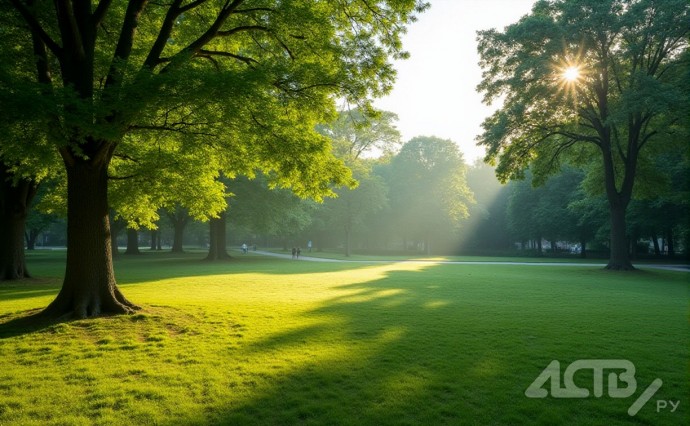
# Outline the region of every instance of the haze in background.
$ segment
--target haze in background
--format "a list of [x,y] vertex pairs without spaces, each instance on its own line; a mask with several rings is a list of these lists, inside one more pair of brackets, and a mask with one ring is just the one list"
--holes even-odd
[[403,46],[411,55],[410,59],[394,63],[399,75],[395,87],[390,95],[374,102],[378,108],[396,113],[399,117],[398,127],[405,142],[416,136],[425,135],[436,136],[456,142],[464,154],[465,160],[469,164],[484,156],[484,148],[476,146],[474,139],[481,131],[481,122],[496,109],[497,105],[487,106],[482,103],[482,96],[474,90],[482,78],[476,46],[476,31],[492,28],[501,29],[517,21],[531,10],[534,0],[431,0],[431,8],[421,15],[418,21],[412,24],[403,39]]

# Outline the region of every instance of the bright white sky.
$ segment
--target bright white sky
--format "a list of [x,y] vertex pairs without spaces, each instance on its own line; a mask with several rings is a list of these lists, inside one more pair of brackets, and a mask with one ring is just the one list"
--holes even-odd
[[377,108],[399,114],[398,128],[405,142],[416,136],[436,136],[453,141],[459,145],[466,162],[470,164],[484,155],[484,148],[476,146],[475,137],[480,134],[482,121],[496,109],[496,103],[491,108],[482,103],[482,96],[474,90],[482,78],[476,46],[476,31],[494,28],[501,29],[517,21],[530,11],[535,0],[430,0],[431,6],[408,30],[403,39],[403,47],[412,55],[408,60],[396,62],[398,77],[393,91],[390,95],[375,102]]

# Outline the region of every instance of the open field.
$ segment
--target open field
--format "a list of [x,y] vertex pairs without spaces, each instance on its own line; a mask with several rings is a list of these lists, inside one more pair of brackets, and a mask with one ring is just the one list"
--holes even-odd
[[[331,263],[301,262],[239,254],[229,263],[205,263],[197,255],[148,254],[116,260],[117,277],[125,296],[145,307],[139,314],[57,324],[26,323],[22,317],[49,304],[59,288],[64,253],[31,253],[28,266],[37,279],[18,284],[0,283],[0,424],[420,424],[660,424],[687,424],[689,412],[688,364],[690,336],[688,324],[689,273],[648,270],[631,273],[610,273],[598,267],[459,265],[423,263]],[[606,395],[584,399],[526,398],[524,391],[553,359],[561,362],[561,369],[579,359],[626,359],[636,366],[637,391],[629,398],[612,399]],[[626,411],[654,379],[661,378],[663,385],[634,418]],[[681,400],[677,410],[657,412],[657,400]],[[575,377],[578,386],[592,389],[593,375],[584,370]]]

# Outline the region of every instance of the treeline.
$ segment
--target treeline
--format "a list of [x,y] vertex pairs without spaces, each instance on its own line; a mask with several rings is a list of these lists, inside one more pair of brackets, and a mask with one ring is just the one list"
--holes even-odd
[[[380,133],[370,136],[380,141],[382,126],[389,138],[387,143],[362,147],[341,135],[334,138],[334,148],[352,169],[360,185],[353,189],[337,188],[337,198],[327,198],[321,203],[297,197],[288,189],[272,188],[266,175],[258,174],[253,178],[224,179],[229,192],[225,236],[231,246],[301,248],[305,250],[310,240],[313,250],[339,250],[344,253],[399,254],[537,255],[556,256],[608,257],[610,225],[606,196],[597,192],[596,177],[582,168],[567,167],[536,188],[529,170],[523,180],[500,184],[492,167],[478,161],[472,167],[465,164],[461,153],[453,142],[435,137],[416,137],[400,147],[391,116],[376,121]],[[687,256],[690,233],[688,203],[690,191],[690,168],[687,160],[660,158],[654,178],[639,185],[637,197],[629,207],[627,220],[631,258]],[[157,230],[125,231],[126,223],[115,219],[113,229],[127,253],[136,253],[139,246],[182,252],[183,246],[208,248],[210,225],[192,219],[186,209],[179,207],[161,212]],[[39,241],[52,245],[61,244],[61,222],[50,221],[52,216],[34,212],[28,221],[27,240],[30,249],[40,233]],[[366,158],[373,149],[384,154],[376,158]]]

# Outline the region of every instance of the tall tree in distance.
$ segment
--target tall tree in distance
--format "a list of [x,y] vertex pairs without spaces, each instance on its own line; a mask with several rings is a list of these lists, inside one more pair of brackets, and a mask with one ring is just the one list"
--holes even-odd
[[488,148],[486,160],[498,164],[497,173],[502,180],[522,178],[524,169],[531,165],[536,182],[543,182],[548,174],[558,172],[563,161],[596,164],[609,205],[611,228],[609,270],[633,269],[629,256],[626,234],[626,209],[631,200],[641,158],[650,145],[666,144],[668,149],[673,149],[670,143],[679,121],[688,115],[689,82],[683,64],[687,61],[688,35],[690,28],[690,4],[684,0],[544,0],[536,3],[531,13],[503,31],[494,30],[480,31],[478,37],[483,79],[478,87],[488,103],[501,97],[505,99],[501,108],[483,123],[484,130],[477,140]]
[[[150,2],[143,0],[120,2],[9,0],[13,14],[2,25],[23,37],[0,41],[2,52],[12,52],[16,60],[0,63],[0,99],[15,97],[24,100],[45,123],[48,145],[60,154],[67,178],[68,247],[65,275],[61,291],[44,313],[53,316],[73,315],[82,318],[106,313],[128,313],[137,308],[117,288],[112,261],[108,193],[111,167],[115,159],[135,162],[155,152],[180,153],[180,163],[188,156],[205,159],[230,176],[261,170],[274,173],[275,184],[292,188],[297,194],[319,198],[332,193],[332,185],[352,184],[347,168],[331,155],[328,140],[315,132],[313,127],[334,114],[334,99],[344,98],[356,105],[390,90],[395,74],[389,60],[406,57],[399,38],[406,26],[428,6],[420,0],[391,0],[343,2],[289,2],[278,0],[247,0]],[[38,148],[35,143],[19,147],[27,157]],[[35,78],[26,78],[29,64],[33,67]]]
[[431,245],[434,240],[447,233],[460,225],[461,221],[469,216],[469,205],[475,201],[467,185],[465,176],[466,168],[462,155],[455,143],[449,140],[432,137],[416,137],[405,143],[397,155],[391,160],[389,176],[390,188],[389,195],[392,210],[397,218],[397,225],[404,233],[424,243],[424,252],[431,254]]
[[30,206],[38,188],[37,182],[29,178],[17,178],[1,160],[0,163],[0,280],[13,280],[31,277],[26,266],[24,247],[25,229]]
[[340,111],[336,120],[326,125],[319,125],[319,131],[333,140],[335,154],[340,158],[358,159],[364,154],[384,155],[393,153],[399,149],[402,143],[400,133],[394,124],[399,118],[393,112],[367,109],[365,114],[359,107],[351,110]]

